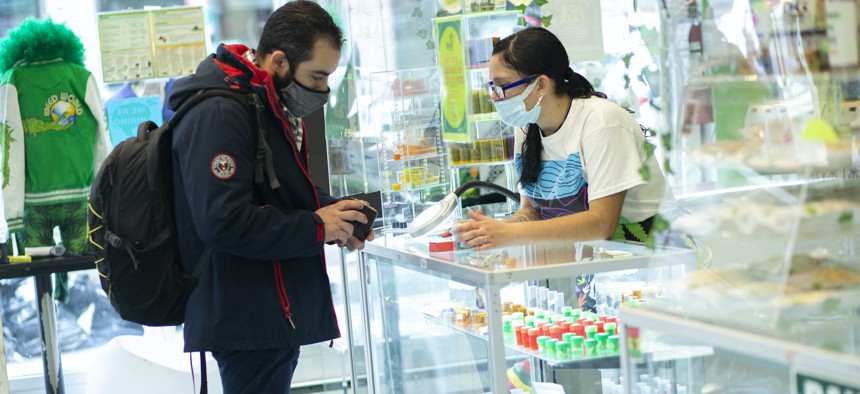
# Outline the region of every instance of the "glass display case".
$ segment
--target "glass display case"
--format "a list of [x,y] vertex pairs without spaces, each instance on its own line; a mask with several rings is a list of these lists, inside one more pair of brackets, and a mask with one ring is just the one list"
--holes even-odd
[[[601,377],[617,381],[619,364],[616,314],[621,304],[647,301],[665,291],[654,279],[679,276],[697,266],[695,253],[686,249],[663,248],[654,250],[635,244],[602,241],[546,246],[509,247],[480,252],[460,248],[451,241],[434,236],[415,238],[382,234],[362,251],[359,262],[366,364],[369,392],[414,393],[501,393],[530,391],[540,384],[559,383],[567,393],[600,393]],[[594,273],[593,294],[598,302],[593,312],[580,309],[582,290],[577,288],[576,276]]]
[[669,387],[674,392],[852,392],[860,386],[860,307],[860,264],[855,246],[860,236],[860,214],[856,106],[859,94],[857,2],[835,1],[740,2],[719,0],[704,2],[666,1],[661,28],[665,95],[665,141],[671,141],[669,154],[675,189],[685,213],[671,219],[670,227],[699,244],[703,267],[680,278],[666,279],[664,295],[638,307],[620,312],[626,328],[624,382],[628,393],[664,392],[667,372],[641,358],[639,352],[670,351],[677,345],[713,347],[714,355],[687,360],[700,366],[688,369],[682,385]]
[[375,73],[370,75],[373,103],[370,107],[370,118],[376,123],[373,127],[381,131],[377,149],[379,157],[380,188],[382,200],[384,231],[390,233],[403,233],[410,222],[427,207],[440,200],[451,191],[450,173],[448,169],[448,156],[443,143],[439,120],[439,90],[437,68],[417,69]]

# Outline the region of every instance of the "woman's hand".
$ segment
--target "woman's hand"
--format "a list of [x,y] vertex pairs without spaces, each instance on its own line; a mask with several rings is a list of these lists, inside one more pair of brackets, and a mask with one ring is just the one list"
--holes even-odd
[[512,244],[514,240],[514,235],[512,231],[513,224],[496,220],[479,212],[469,211],[470,220],[460,222],[452,227],[453,232],[463,245],[474,248],[477,250],[484,250],[492,248],[500,247]]

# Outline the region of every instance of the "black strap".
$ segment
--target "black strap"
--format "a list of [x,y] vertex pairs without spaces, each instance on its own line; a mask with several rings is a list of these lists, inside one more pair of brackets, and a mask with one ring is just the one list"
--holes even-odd
[[248,94],[235,92],[223,89],[214,89],[210,90],[202,90],[192,96],[181,105],[174,114],[162,128],[172,129],[185,115],[192,108],[202,101],[212,97],[226,97],[231,98],[241,103],[244,107],[248,108]]
[[205,350],[200,352],[201,376],[201,383],[200,394],[208,394],[208,385],[207,376],[206,363]]
[[265,131],[261,117],[265,107],[257,95],[251,94],[250,101],[255,110],[255,116],[251,116],[254,127],[252,131],[252,135],[256,149],[255,176],[255,183],[259,185],[263,183],[263,171],[265,162],[265,170],[269,177],[269,185],[272,190],[279,188],[280,184],[275,174],[273,162],[273,157],[271,149],[268,144],[265,137]]

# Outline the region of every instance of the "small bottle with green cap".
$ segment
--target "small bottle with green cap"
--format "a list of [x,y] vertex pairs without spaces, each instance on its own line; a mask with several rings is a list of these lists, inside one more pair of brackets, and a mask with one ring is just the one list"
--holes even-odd
[[545,311],[541,309],[536,309],[535,312],[535,316],[536,320],[537,318],[544,319],[545,317]]
[[577,335],[571,332],[566,332],[562,334],[562,340],[569,343],[572,337]]
[[530,326],[531,327],[535,327],[535,317],[531,315],[527,316],[525,316],[524,320],[526,325]]
[[595,338],[596,333],[597,335],[598,327],[595,325],[590,325],[585,327],[584,327],[587,339],[588,338]]
[[584,343],[585,343],[585,357],[594,357],[598,355],[597,352],[597,348],[598,342],[596,339],[592,338],[587,338]]
[[546,355],[547,353],[546,343],[550,338],[551,337],[541,335],[537,337],[538,352],[542,355]]
[[561,341],[556,344],[556,355],[557,359],[564,361],[571,359],[571,344],[568,342]]
[[549,337],[551,338],[545,342],[546,352],[546,356],[551,359],[553,359],[557,358],[557,345],[560,341],[554,338]]
[[616,330],[617,328],[617,324],[612,322],[608,322],[604,324],[604,329],[607,334],[611,336],[617,334]]
[[573,308],[570,306],[564,306],[562,309],[562,314],[566,317],[564,318],[569,318],[573,317]]
[[607,338],[610,336],[606,333],[596,333],[597,345],[597,355],[604,356],[608,354]]
[[513,333],[513,329],[511,316],[507,315],[502,315],[503,329],[503,337],[505,343],[512,343],[514,338]]
[[607,350],[609,355],[618,355],[619,353],[619,336],[617,335],[612,335],[608,337],[608,339]]
[[580,358],[584,356],[583,349],[584,338],[581,336],[575,335],[570,339],[571,349],[571,356],[574,358]]

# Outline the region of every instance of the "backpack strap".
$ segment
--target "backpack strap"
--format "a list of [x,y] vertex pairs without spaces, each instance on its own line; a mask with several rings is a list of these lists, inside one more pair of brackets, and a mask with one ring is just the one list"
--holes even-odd
[[274,170],[272,151],[265,138],[265,130],[262,124],[261,115],[264,109],[263,104],[260,99],[256,94],[250,94],[249,99],[255,110],[255,116],[253,116],[256,133],[252,130],[252,135],[256,135],[256,144],[255,180],[255,184],[262,184],[263,180],[263,165],[265,162],[265,170],[269,177],[269,185],[272,190],[279,188],[280,184]]
[[206,362],[205,351],[200,351],[201,376],[201,383],[200,394],[208,394],[208,382],[207,375]]

